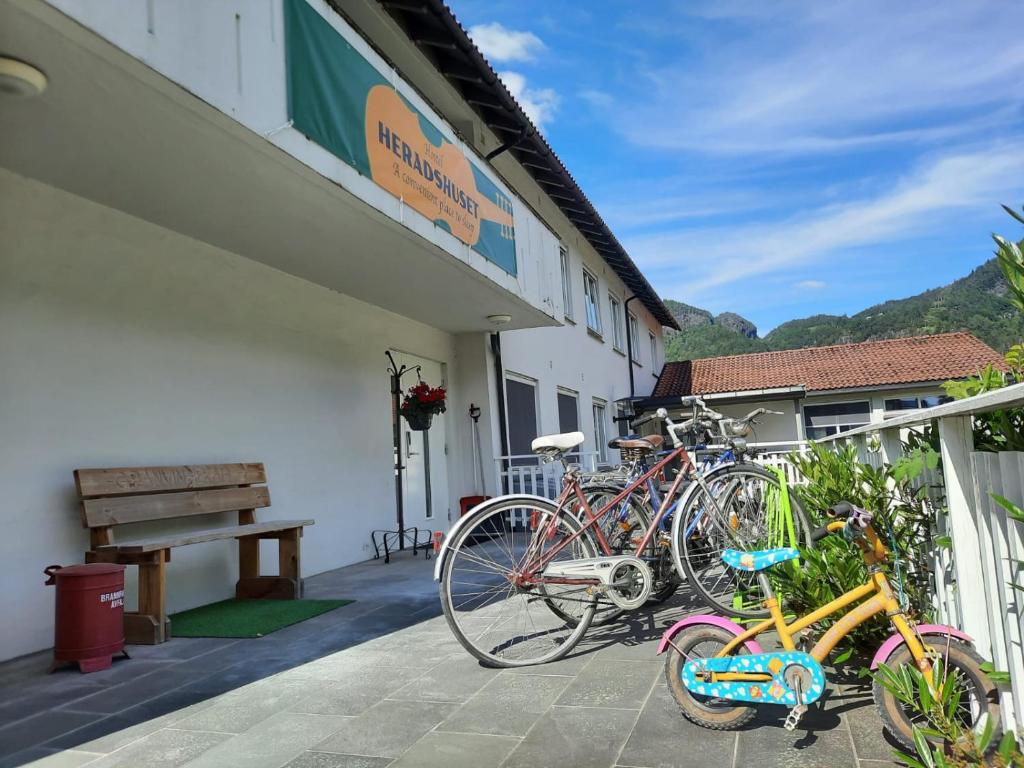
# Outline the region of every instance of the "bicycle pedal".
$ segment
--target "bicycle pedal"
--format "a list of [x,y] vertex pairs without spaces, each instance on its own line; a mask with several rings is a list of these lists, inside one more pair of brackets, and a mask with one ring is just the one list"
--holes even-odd
[[788,714],[783,726],[786,731],[793,731],[796,727],[803,715],[807,710],[807,706],[802,704],[798,704]]

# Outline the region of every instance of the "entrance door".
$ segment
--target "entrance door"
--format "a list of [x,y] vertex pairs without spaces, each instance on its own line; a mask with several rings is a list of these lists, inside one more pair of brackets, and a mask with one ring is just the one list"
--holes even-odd
[[[446,414],[436,414],[428,431],[413,431],[407,421],[396,413],[399,427],[399,443],[396,459],[396,470],[401,476],[404,521],[406,527],[418,527],[422,529],[447,530],[449,521],[449,502],[446,445]],[[438,362],[408,354],[391,351],[395,361],[400,367],[404,365],[411,369],[420,366],[420,377],[431,386],[445,386],[443,366]],[[401,386],[404,392],[418,381],[416,373],[411,371],[402,376]]]

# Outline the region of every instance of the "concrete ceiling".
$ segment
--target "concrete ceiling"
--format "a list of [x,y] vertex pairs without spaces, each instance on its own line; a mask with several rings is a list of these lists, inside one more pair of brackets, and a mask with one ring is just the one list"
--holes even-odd
[[485,316],[508,313],[514,320],[502,330],[558,324],[550,316],[515,296],[458,259],[399,224],[212,107],[38,0],[25,0],[17,5],[0,2],[0,52],[30,62],[47,73],[50,83],[42,97],[28,100],[0,99],[0,166],[446,331],[455,332],[494,330]]

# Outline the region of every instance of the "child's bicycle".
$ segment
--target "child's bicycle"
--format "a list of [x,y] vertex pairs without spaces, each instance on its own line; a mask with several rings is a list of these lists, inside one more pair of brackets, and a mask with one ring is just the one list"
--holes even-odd
[[[914,624],[894,594],[883,570],[890,555],[872,526],[872,514],[844,502],[829,509],[833,520],[810,536],[815,541],[837,532],[859,546],[870,573],[870,580],[813,612],[787,624],[764,570],[799,556],[798,550],[791,548],[746,552],[726,549],[721,558],[731,567],[757,574],[771,617],[748,629],[717,615],[692,616],[677,623],[664,634],[658,652],[670,651],[665,663],[668,686],[686,718],[703,727],[721,730],[737,729],[754,717],[756,704],[780,704],[791,708],[784,727],[792,731],[809,705],[821,698],[826,682],[821,664],[839,641],[861,623],[884,610],[896,632],[876,652],[870,668],[874,669],[882,662],[895,669],[913,664],[930,679],[934,660],[943,659],[942,668],[954,679],[960,693],[955,715],[967,729],[984,728],[986,711],[995,728],[991,744],[998,742],[1000,727],[999,701],[996,687],[980,667],[983,662],[970,645],[966,634],[947,626]],[[907,749],[914,749],[912,725],[922,725],[917,714],[876,681],[873,694],[885,728]],[[855,603],[860,603],[844,614],[812,646],[807,636],[796,637],[802,630]],[[755,639],[761,633],[776,629],[784,650],[765,653]]]

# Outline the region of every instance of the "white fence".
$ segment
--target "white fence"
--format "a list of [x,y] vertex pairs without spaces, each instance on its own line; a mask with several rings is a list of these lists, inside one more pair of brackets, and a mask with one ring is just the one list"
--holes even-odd
[[[1011,452],[991,453],[974,451],[972,416],[978,414],[1024,405],[1024,383],[872,424],[827,439],[833,441],[853,441],[863,462],[893,461],[901,454],[900,430],[937,422],[942,462],[941,483],[948,515],[939,515],[936,536],[949,536],[952,548],[937,551],[933,564],[937,594],[936,606],[939,622],[953,624],[973,637],[977,650],[999,669],[1010,672],[1010,687],[1003,691],[1001,702],[1006,728],[1024,727],[1024,599],[1024,525],[1009,518],[1004,509],[991,498],[996,493],[1024,507],[1024,453]],[[880,450],[869,450],[869,439],[878,434]]]
[[[537,495],[552,499],[557,498],[562,487],[561,481],[564,470],[561,461],[547,462],[535,454],[501,456],[495,459],[497,479],[497,486],[503,493],[518,494],[523,493]],[[598,452],[581,452],[577,454],[569,454],[567,458],[570,464],[578,465],[586,472],[596,471],[599,461]]]
[[785,442],[776,442],[750,443],[749,447],[753,449],[751,460],[756,463],[767,468],[783,470],[788,485],[792,486],[805,484],[805,480],[794,465],[789,460],[789,456],[794,450],[800,453],[805,452],[807,447],[806,441],[787,441]]

